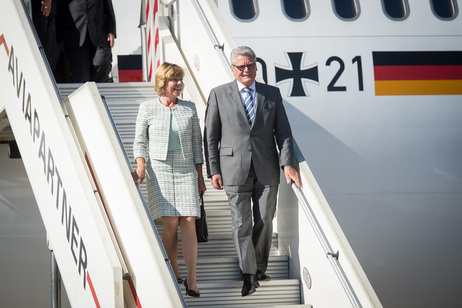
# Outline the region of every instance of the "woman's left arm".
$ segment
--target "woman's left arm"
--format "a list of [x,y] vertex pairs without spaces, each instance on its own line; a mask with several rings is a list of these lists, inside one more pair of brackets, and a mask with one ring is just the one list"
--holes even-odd
[[193,112],[192,119],[192,132],[191,130],[192,138],[192,147],[193,157],[195,165],[198,181],[198,189],[199,195],[205,194],[206,189],[205,182],[203,176],[202,167],[203,163],[202,140],[201,131],[198,117],[196,108],[194,103],[192,103],[192,108]]
[[196,164],[201,163],[202,165],[203,161],[202,140],[201,130],[198,117],[196,108],[194,103],[193,102],[192,111],[193,109],[192,122],[192,132],[191,130],[192,138],[192,147],[194,162]]
[[197,163],[199,164],[195,164],[195,166],[198,178],[198,189],[199,195],[200,195],[204,194],[207,189],[206,190],[205,182],[203,177],[202,168],[203,163]]

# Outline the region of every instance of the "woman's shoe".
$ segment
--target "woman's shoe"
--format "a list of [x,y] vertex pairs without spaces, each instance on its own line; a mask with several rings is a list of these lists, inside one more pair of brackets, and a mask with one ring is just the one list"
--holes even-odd
[[182,284],[183,282],[182,278],[180,277],[175,279],[177,279],[178,284]]
[[186,291],[186,295],[188,295],[192,297],[200,297],[200,292],[198,291],[191,290],[188,288],[187,281],[187,277],[184,282],[184,284]]

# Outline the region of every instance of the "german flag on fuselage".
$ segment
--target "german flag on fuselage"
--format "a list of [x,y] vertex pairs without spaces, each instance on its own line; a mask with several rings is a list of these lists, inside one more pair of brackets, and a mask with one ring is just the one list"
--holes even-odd
[[458,95],[462,94],[462,51],[404,51],[400,52],[373,52],[373,58],[375,82],[375,92],[376,96],[387,95]]

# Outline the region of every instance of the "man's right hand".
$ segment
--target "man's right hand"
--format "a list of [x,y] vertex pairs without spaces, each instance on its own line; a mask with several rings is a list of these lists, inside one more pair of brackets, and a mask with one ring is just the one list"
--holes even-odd
[[115,38],[114,34],[110,33],[108,34],[107,35],[107,40],[109,43],[111,48],[115,47],[114,46],[114,42]]
[[210,179],[212,185],[215,189],[222,190],[223,188],[223,184],[221,174],[214,174],[213,176],[212,174],[211,181]]

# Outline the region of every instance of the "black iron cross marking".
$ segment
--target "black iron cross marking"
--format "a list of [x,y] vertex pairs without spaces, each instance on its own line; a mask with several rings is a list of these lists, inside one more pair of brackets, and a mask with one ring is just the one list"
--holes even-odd
[[276,79],[276,83],[288,79],[293,79],[293,83],[292,90],[290,96],[307,96],[303,88],[301,79],[308,79],[317,82],[319,81],[318,73],[318,69],[317,65],[307,69],[301,69],[301,63],[303,52],[290,52],[286,54],[288,54],[291,64],[292,70],[287,70],[276,66],[275,69]]

